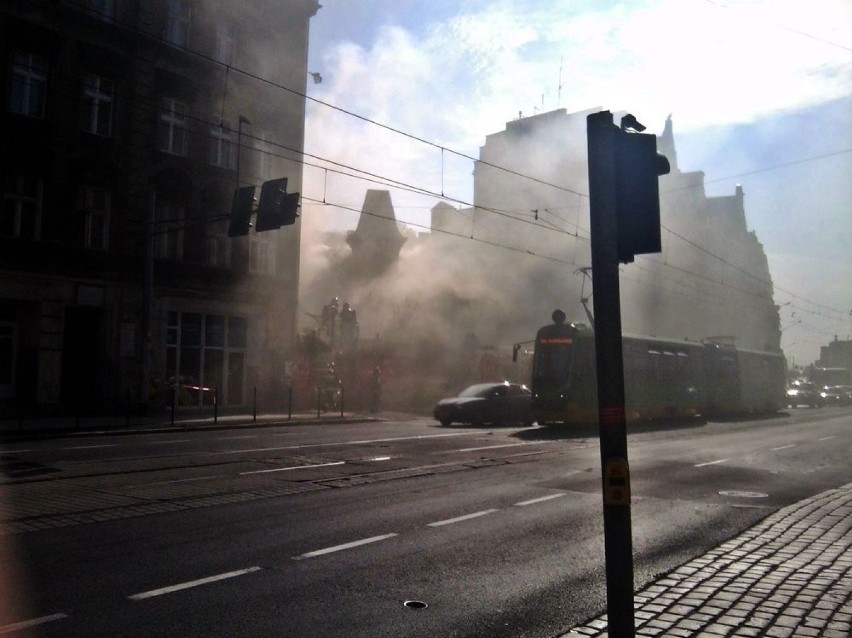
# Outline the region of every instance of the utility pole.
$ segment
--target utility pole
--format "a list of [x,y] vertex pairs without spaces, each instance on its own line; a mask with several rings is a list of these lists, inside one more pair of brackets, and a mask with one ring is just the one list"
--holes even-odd
[[147,220],[145,224],[144,239],[143,284],[142,311],[140,324],[141,374],[140,402],[145,412],[148,410],[151,387],[152,353],[152,317],[154,302],[154,227],[156,217],[156,192],[152,186],[148,199]]
[[615,126],[610,111],[587,115],[593,299],[603,503],[607,598],[608,635],[612,638],[634,638],[632,537],[630,501],[631,497],[627,442],[619,278],[619,262],[633,262],[634,255],[661,251],[658,177],[670,171],[668,160],[656,152],[656,136],[640,133],[646,128],[631,115],[622,117],[621,128]]
[[611,638],[632,638],[634,634],[632,538],[621,333],[617,224],[616,157],[616,136],[619,132],[613,124],[612,113],[605,111],[587,116],[593,299],[601,462],[602,466],[608,633]]

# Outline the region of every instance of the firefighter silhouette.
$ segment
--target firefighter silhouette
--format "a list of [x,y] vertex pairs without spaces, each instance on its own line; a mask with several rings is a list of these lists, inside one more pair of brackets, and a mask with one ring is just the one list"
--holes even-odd
[[344,303],[340,313],[340,332],[341,346],[343,350],[350,350],[355,347],[358,339],[358,327],[356,311],[351,307],[349,303]]

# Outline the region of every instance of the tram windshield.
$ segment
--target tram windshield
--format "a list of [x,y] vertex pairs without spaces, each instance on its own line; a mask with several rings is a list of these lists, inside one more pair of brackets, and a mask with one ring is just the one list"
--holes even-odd
[[536,380],[549,384],[563,384],[569,379],[573,346],[573,339],[567,335],[558,337],[541,337],[536,346],[533,374]]

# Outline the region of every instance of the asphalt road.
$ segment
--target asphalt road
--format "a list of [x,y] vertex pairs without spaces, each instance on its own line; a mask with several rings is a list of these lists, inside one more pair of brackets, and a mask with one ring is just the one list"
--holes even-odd
[[[0,537],[0,636],[553,636],[605,609],[599,448],[593,431],[562,432],[541,428],[441,428],[427,419],[409,421],[75,437],[4,444],[0,458],[6,477],[0,485],[0,513],[8,531]],[[852,432],[852,408],[797,409],[767,420],[633,427],[629,436],[635,587],[740,533],[780,507],[852,480],[848,454]]]

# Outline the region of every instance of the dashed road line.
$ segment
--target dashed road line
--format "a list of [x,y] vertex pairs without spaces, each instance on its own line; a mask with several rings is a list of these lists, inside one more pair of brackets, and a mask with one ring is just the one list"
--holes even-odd
[[167,445],[175,443],[189,442],[193,442],[193,439],[179,439],[175,440],[162,440],[158,441],[142,442],[141,445]]
[[771,448],[771,451],[778,451],[792,448],[796,446],[796,444],[787,444],[789,445],[785,445],[777,447]]
[[248,568],[220,574],[153,590],[131,595],[126,598],[136,601],[155,597],[211,583],[236,577],[262,570],[260,566],[256,566]]
[[453,452],[466,452],[486,450],[502,448],[522,446],[543,444],[544,442],[529,443],[525,442],[520,442],[516,443],[512,443],[477,447],[465,448],[453,450]]
[[430,527],[435,527],[448,525],[480,517],[499,511],[498,509],[489,509],[445,520],[433,522],[426,524]]
[[823,437],[818,439],[818,441],[825,441],[830,440],[836,438],[834,435],[829,436]]
[[296,560],[315,557],[369,544],[385,540],[397,536],[397,533],[390,533],[382,535],[376,536],[358,540],[347,543],[305,553],[295,557]]
[[559,493],[557,494],[553,494],[515,503],[514,506],[522,507],[540,503],[559,498],[566,496],[566,493]]
[[338,461],[336,462],[332,462],[320,464],[307,465],[293,466],[261,470],[249,471],[239,473],[240,476],[258,474],[304,469],[308,469],[342,465],[346,463],[345,461]]
[[67,618],[67,614],[59,613],[27,620],[12,624],[0,627],[0,634],[5,634],[14,632],[62,619]]
[[77,446],[72,446],[63,448],[61,449],[68,450],[73,450],[94,449],[109,448],[118,447],[118,444],[101,444],[99,445]]
[[728,461],[730,459],[724,458],[726,459],[720,459],[708,462],[700,463],[693,466],[697,468],[708,466],[724,463]]

